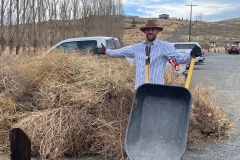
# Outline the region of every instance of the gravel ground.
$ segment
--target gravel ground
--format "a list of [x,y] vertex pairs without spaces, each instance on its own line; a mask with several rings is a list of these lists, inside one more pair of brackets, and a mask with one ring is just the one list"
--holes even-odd
[[215,104],[218,106],[223,108],[229,119],[236,123],[236,127],[232,131],[233,135],[231,139],[219,142],[213,142],[206,144],[205,149],[199,150],[187,150],[183,159],[184,160],[240,160],[240,127],[239,123],[240,113],[240,101],[239,97],[240,93],[240,67],[239,63],[240,55],[236,54],[226,54],[223,52],[218,53],[206,53],[206,59],[203,64],[195,65],[192,77],[192,83],[200,83],[206,86],[210,86],[215,88]]

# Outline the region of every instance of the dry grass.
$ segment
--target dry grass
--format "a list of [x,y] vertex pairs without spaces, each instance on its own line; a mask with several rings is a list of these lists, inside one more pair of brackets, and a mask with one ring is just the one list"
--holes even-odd
[[[227,44],[232,44],[235,42],[240,40],[240,38],[239,34],[235,34],[239,32],[240,19],[238,18],[234,18],[236,19],[230,19],[225,21],[211,22],[205,22],[197,23],[192,29],[192,37],[194,41],[197,41],[201,43],[202,44],[208,44],[211,42],[216,42],[217,47],[222,47]],[[223,49],[225,48],[220,48]]]
[[[116,142],[111,142],[119,138],[112,139],[107,136],[122,136],[123,131],[126,127],[127,118],[131,105],[133,83],[134,69],[130,69],[125,59],[109,59],[105,57],[92,56],[88,54],[79,56],[77,55],[68,55],[57,53],[37,58],[31,57],[17,57],[9,61],[3,60],[1,71],[2,79],[0,83],[1,93],[1,117],[0,121],[1,137],[5,137],[1,141],[1,150],[9,146],[8,141],[8,132],[11,127],[18,127],[23,128],[30,137],[32,141],[34,154],[40,153],[42,158],[61,156],[64,154],[77,155],[94,152],[106,156],[114,156],[119,153],[119,147],[124,148]],[[109,143],[115,144],[115,151],[108,147],[101,148]],[[108,130],[111,130],[114,125],[116,129],[111,131],[114,134],[104,133]],[[121,105],[129,107],[121,110]],[[123,114],[126,109],[127,114]],[[113,113],[112,117],[109,113]],[[60,137],[61,141],[58,141]]]
[[[128,64],[125,59],[113,58],[108,58],[104,56],[93,56],[88,53],[76,53],[69,54],[57,53],[53,53],[45,56],[27,56],[25,55],[14,57],[10,59],[2,57],[0,72],[1,77],[0,82],[0,151],[9,152],[9,145],[8,134],[10,129],[14,127],[18,127],[24,130],[30,137],[32,144],[32,155],[40,155],[42,159],[56,159],[63,156],[79,156],[89,154],[97,154],[107,159],[111,158],[116,159],[125,159],[126,155],[124,147],[124,138],[133,97],[135,69]],[[198,148],[200,144],[207,140],[217,140],[226,137],[232,124],[226,117],[223,111],[212,103],[211,92],[207,89],[201,86],[193,86],[190,89],[193,94],[193,104],[188,139],[188,148]],[[171,69],[168,69],[165,75],[166,84],[177,85],[184,85],[185,79],[180,75],[175,74]]]
[[208,140],[213,141],[219,141],[230,137],[230,132],[226,132],[230,129],[234,127],[234,125],[228,118],[225,114],[223,109],[215,105],[213,102],[214,97],[212,97],[214,91],[210,88],[206,88],[200,85],[195,85],[191,90],[192,94],[197,96],[193,96],[193,101],[191,117],[188,139],[188,145],[190,149],[194,149],[201,148],[204,142],[204,141]]

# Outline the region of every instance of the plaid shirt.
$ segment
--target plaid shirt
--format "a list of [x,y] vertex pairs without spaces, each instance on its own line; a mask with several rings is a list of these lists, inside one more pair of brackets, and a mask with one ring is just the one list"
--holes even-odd
[[[164,84],[164,75],[166,66],[166,62],[167,64],[169,58],[173,59],[176,63],[181,64],[187,63],[189,62],[191,58],[190,53],[188,54],[183,54],[175,50],[175,49],[171,43],[157,39],[151,43],[150,60],[150,83],[155,84]],[[145,66],[145,58],[146,54],[145,52],[145,48],[147,44],[146,42],[140,42],[136,44],[131,46],[127,46],[120,49],[113,50],[109,49],[106,50],[106,54],[111,57],[121,57],[134,58],[136,66],[136,75],[135,90],[141,85],[145,83],[146,83]]]

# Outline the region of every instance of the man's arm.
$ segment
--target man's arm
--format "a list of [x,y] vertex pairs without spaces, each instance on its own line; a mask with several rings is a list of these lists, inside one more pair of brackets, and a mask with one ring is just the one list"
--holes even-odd
[[111,57],[121,57],[134,58],[134,51],[132,46],[128,46],[118,49],[111,50],[113,49],[107,49],[106,51],[106,55],[110,56]]
[[180,64],[184,64],[189,62],[191,58],[190,52],[188,53],[184,53],[186,54],[181,53],[174,48],[170,43],[165,41],[165,44],[164,42],[162,50],[163,54],[167,57],[170,57],[172,59],[177,63]]
[[106,48],[102,43],[102,47],[101,48],[97,47],[93,48],[92,52],[95,54],[102,54],[106,55],[110,57],[119,57],[134,58],[134,51],[133,46],[128,46],[118,49],[106,49]]

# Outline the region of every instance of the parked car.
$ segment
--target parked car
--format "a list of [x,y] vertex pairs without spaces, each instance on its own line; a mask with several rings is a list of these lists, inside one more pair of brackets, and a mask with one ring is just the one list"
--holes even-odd
[[[101,43],[109,49],[116,49],[121,48],[121,46],[119,41],[117,38],[113,37],[96,36],[94,37],[84,37],[67,39],[60,42],[55,45],[45,52],[45,54],[49,53],[55,49],[65,52],[69,52],[79,50],[86,49],[90,49],[97,46],[100,47],[102,47]],[[126,59],[130,65],[130,66],[134,66],[135,64],[135,62],[133,58],[126,58]]]
[[103,47],[100,45],[103,44],[107,48],[112,49],[116,49],[121,47],[119,40],[117,38],[111,37],[98,36],[94,37],[84,37],[67,39],[60,42],[55,45],[46,52],[47,53],[51,52],[52,50],[57,49],[66,52],[70,52],[75,50],[90,49],[97,46],[99,47]]
[[227,49],[229,54],[234,53],[235,53],[239,54],[239,50],[240,50],[238,46],[239,45],[232,45]]
[[[201,48],[201,54],[200,56],[195,58],[195,63],[203,63],[205,59],[204,51],[198,42],[175,42],[171,44],[173,45],[175,49],[184,54],[186,54],[184,53],[190,54],[191,51],[194,46],[197,45]],[[190,64],[186,64],[186,69],[188,69]]]

